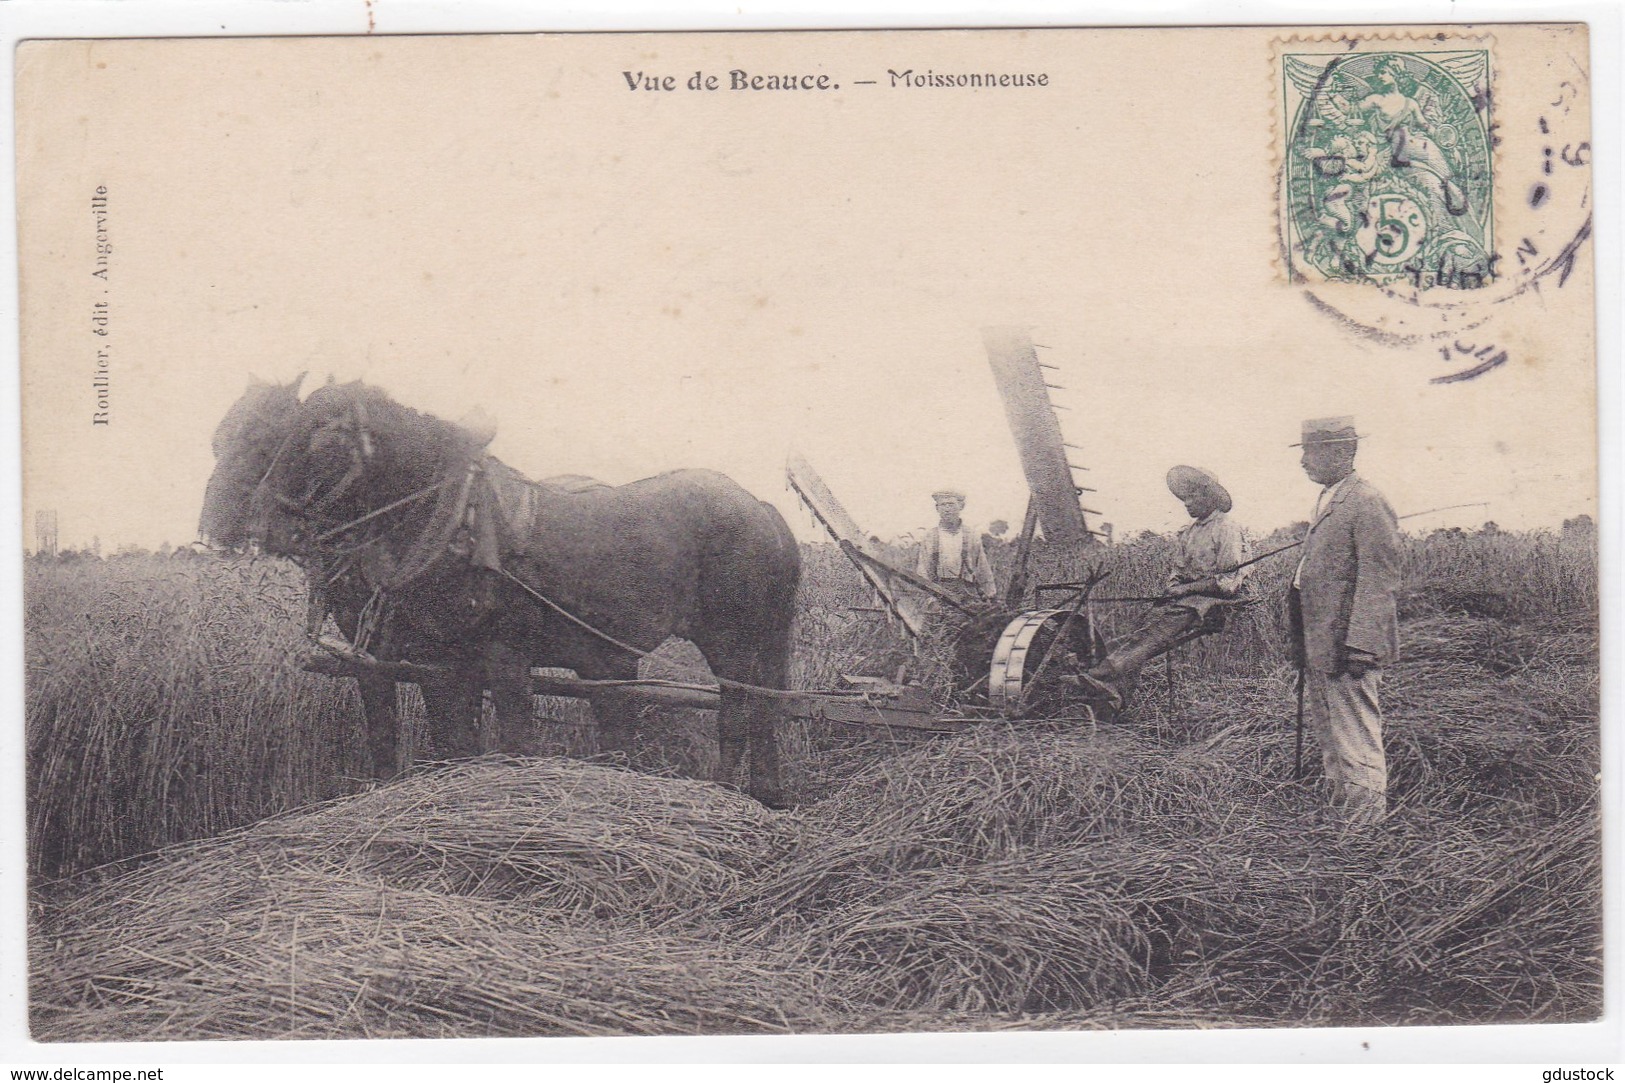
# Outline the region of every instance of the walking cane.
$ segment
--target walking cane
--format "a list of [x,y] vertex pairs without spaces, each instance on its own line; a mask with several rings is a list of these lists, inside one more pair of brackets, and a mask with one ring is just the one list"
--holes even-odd
[[1303,739],[1304,735],[1306,674],[1308,662],[1306,636],[1298,587],[1292,586],[1288,593],[1288,611],[1293,659],[1297,669],[1297,708],[1293,780],[1301,780],[1303,776]]
[[1293,780],[1301,780],[1303,776],[1303,750],[1305,695],[1305,679],[1306,667],[1300,664],[1297,677],[1297,710]]

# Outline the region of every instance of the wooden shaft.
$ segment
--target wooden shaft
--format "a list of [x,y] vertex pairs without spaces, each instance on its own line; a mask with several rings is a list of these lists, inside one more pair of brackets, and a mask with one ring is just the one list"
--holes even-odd
[[1007,586],[1004,599],[1007,607],[1019,607],[1026,592],[1031,546],[1037,528],[1039,513],[1036,498],[1030,496],[1017,546],[1014,571]]
[[533,673],[530,683],[532,694],[585,699],[596,692],[621,689],[638,699],[667,706],[711,710],[720,709],[720,695],[715,686],[655,680],[596,680],[550,675],[544,676]]

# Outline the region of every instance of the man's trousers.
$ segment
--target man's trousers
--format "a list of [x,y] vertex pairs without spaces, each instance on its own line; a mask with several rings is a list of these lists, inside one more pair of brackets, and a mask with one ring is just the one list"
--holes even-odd
[[1325,774],[1330,784],[1332,805],[1340,810],[1350,824],[1370,824],[1380,822],[1386,815],[1387,770],[1383,745],[1382,720],[1378,697],[1382,671],[1372,669],[1364,677],[1333,676],[1311,670],[1307,673],[1306,696],[1310,724],[1321,749]]

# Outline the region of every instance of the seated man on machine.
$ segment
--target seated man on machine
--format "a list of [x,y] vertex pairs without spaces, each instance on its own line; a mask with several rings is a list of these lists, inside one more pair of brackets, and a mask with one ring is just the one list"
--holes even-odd
[[1226,517],[1232,506],[1232,497],[1213,474],[1195,466],[1177,465],[1167,473],[1167,486],[1183,502],[1193,521],[1179,532],[1166,592],[1149,622],[1084,676],[1084,681],[1114,710],[1121,706],[1126,692],[1145,663],[1190,640],[1223,629],[1226,609],[1244,598],[1248,569],[1240,567],[1250,559],[1250,550],[1239,527]]

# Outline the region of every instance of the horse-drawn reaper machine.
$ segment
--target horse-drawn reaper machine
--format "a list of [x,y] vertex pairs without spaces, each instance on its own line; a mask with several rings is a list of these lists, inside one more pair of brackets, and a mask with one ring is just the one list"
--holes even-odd
[[[1028,555],[1040,526],[1049,545],[1085,551],[1094,543],[1035,349],[1023,332],[995,328],[984,335],[1031,492],[1011,580],[998,603],[971,608],[892,562],[864,536],[806,460],[791,456],[790,487],[847,554],[907,636],[925,635],[932,605],[946,608],[954,658],[953,696],[944,704],[918,684],[854,677],[841,688],[809,692],[786,689],[800,550],[779,513],[719,473],[683,470],[615,488],[574,475],[531,482],[487,453],[489,425],[447,422],[396,404],[376,387],[329,384],[300,399],[298,385],[254,385],[230,410],[213,437],[216,466],[205,495],[200,534],[216,547],[257,546],[300,564],[310,581],[308,670],[358,679],[376,776],[389,779],[401,769],[396,682],[419,684],[436,753],[450,760],[496,747],[521,752],[534,728],[534,695],[579,696],[592,702],[601,750],[627,749],[638,706],[649,702],[717,710],[721,779],[734,783],[748,762],[748,792],[770,806],[783,803],[774,722],[784,714],[854,724],[949,732],[988,719],[1081,714],[1096,706],[1086,672],[1105,652],[1086,603],[1097,576],[1066,585],[1062,605],[1026,609]],[[712,673],[689,681],[642,678],[638,665],[672,635],[694,643]]]

